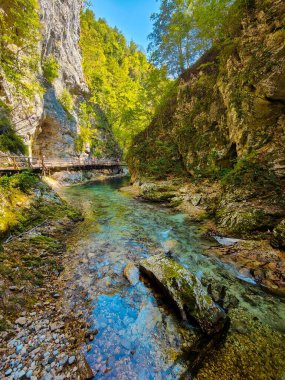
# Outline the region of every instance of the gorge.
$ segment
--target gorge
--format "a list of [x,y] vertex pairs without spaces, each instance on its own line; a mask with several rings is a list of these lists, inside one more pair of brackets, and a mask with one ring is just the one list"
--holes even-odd
[[[212,379],[283,379],[285,375],[283,344],[285,327],[285,140],[285,6],[282,0],[237,1],[229,5],[230,26],[221,38],[217,38],[209,49],[201,49],[194,63],[175,79],[164,65],[155,67],[134,42],[127,42],[123,34],[97,17],[82,0],[1,0],[0,8],[0,156],[9,166],[15,157],[39,160],[99,160],[126,161],[129,171],[91,170],[61,170],[46,177],[25,169],[16,174],[0,176],[0,373],[2,379]],[[172,1],[163,0],[160,7],[171,5]]]

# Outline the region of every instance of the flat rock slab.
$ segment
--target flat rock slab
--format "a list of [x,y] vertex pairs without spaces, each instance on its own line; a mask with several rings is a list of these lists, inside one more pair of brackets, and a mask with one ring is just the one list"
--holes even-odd
[[188,270],[173,260],[163,254],[159,254],[148,258],[140,262],[140,270],[162,290],[179,309],[181,316],[184,320],[193,321],[193,319],[197,322],[203,332],[209,335],[220,333],[224,328],[228,319],[226,314],[213,300],[201,283],[199,279]]

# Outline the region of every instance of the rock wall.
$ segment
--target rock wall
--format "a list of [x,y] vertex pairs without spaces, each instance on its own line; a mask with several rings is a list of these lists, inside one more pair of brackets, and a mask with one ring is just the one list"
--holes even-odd
[[78,46],[80,35],[80,13],[82,6],[82,0],[67,0],[63,1],[57,0],[39,0],[41,11],[41,20],[44,30],[43,29],[42,54],[42,58],[51,54],[55,57],[60,66],[60,74],[55,83],[56,88],[60,87],[67,88],[74,94],[81,94],[88,91],[83,75],[80,51]]
[[[39,44],[40,63],[38,69],[34,74],[42,88],[38,92],[33,99],[26,100],[19,94],[15,96],[8,81],[3,80],[4,93],[2,99],[13,108],[12,115],[13,122],[18,132],[24,139],[29,148],[29,155],[38,157],[43,155],[49,158],[67,158],[76,154],[75,149],[75,142],[79,132],[79,106],[82,101],[88,101],[89,91],[84,79],[79,45],[80,31],[80,14],[83,0],[38,0],[40,17],[42,38]],[[120,153],[110,127],[107,123],[99,138],[103,141],[108,140],[108,145],[105,150],[107,155],[117,157]],[[43,66],[46,58],[52,56],[59,67],[57,78],[50,85],[44,77]],[[63,106],[60,99],[64,91],[68,91],[72,98],[74,105],[73,110],[68,112]]]
[[236,232],[272,229],[285,215],[284,185],[285,175],[285,40],[284,24],[285,8],[284,2],[277,0],[264,1],[256,0],[254,7],[246,11],[239,27],[226,43],[207,52],[195,65],[182,75],[177,84],[147,130],[136,137],[128,160],[133,180],[148,178],[165,179],[169,176],[183,176],[197,186],[196,191],[201,192],[201,186],[206,183],[206,187],[212,187],[216,194],[210,200],[203,196],[209,213],[214,214],[222,226]]
[[83,76],[80,51],[78,46],[80,35],[80,13],[82,5],[82,0],[68,0],[63,2],[59,0],[39,0],[41,12],[40,18],[43,26],[43,38],[40,46],[42,63],[47,56],[53,56],[59,66],[59,74],[53,83],[53,85],[46,88],[41,104],[42,110],[39,120],[35,124],[32,134],[31,150],[33,156],[37,156],[44,155],[51,158],[58,157],[64,158],[74,154],[74,143],[78,130],[78,116],[75,109],[71,114],[66,112],[58,100],[62,92],[67,89],[74,98],[76,103],[78,97],[88,93],[88,89]]

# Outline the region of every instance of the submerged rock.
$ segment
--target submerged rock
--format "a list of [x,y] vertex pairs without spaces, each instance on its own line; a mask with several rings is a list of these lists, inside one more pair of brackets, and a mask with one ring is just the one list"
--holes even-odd
[[166,253],[174,251],[178,246],[179,244],[177,240],[170,239],[172,240],[168,240],[162,243],[162,246],[165,252]]
[[158,285],[171,300],[179,310],[181,317],[185,320],[196,321],[204,333],[210,335],[222,332],[228,323],[228,318],[223,310],[215,303],[202,285],[199,279],[181,265],[162,254],[151,257],[140,262],[140,269],[142,273],[146,275]]
[[128,262],[125,268],[124,269],[124,275],[130,283],[132,285],[136,285],[139,281],[139,271],[137,267],[131,262]]

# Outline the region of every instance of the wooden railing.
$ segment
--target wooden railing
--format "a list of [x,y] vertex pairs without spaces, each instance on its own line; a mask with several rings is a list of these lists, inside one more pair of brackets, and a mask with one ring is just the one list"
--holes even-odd
[[45,172],[51,169],[58,169],[79,168],[86,169],[94,167],[106,167],[123,166],[126,164],[118,160],[87,158],[69,157],[71,158],[46,158],[45,156],[39,157],[32,157],[5,155],[0,156],[0,172],[14,171],[31,170],[40,170]]

